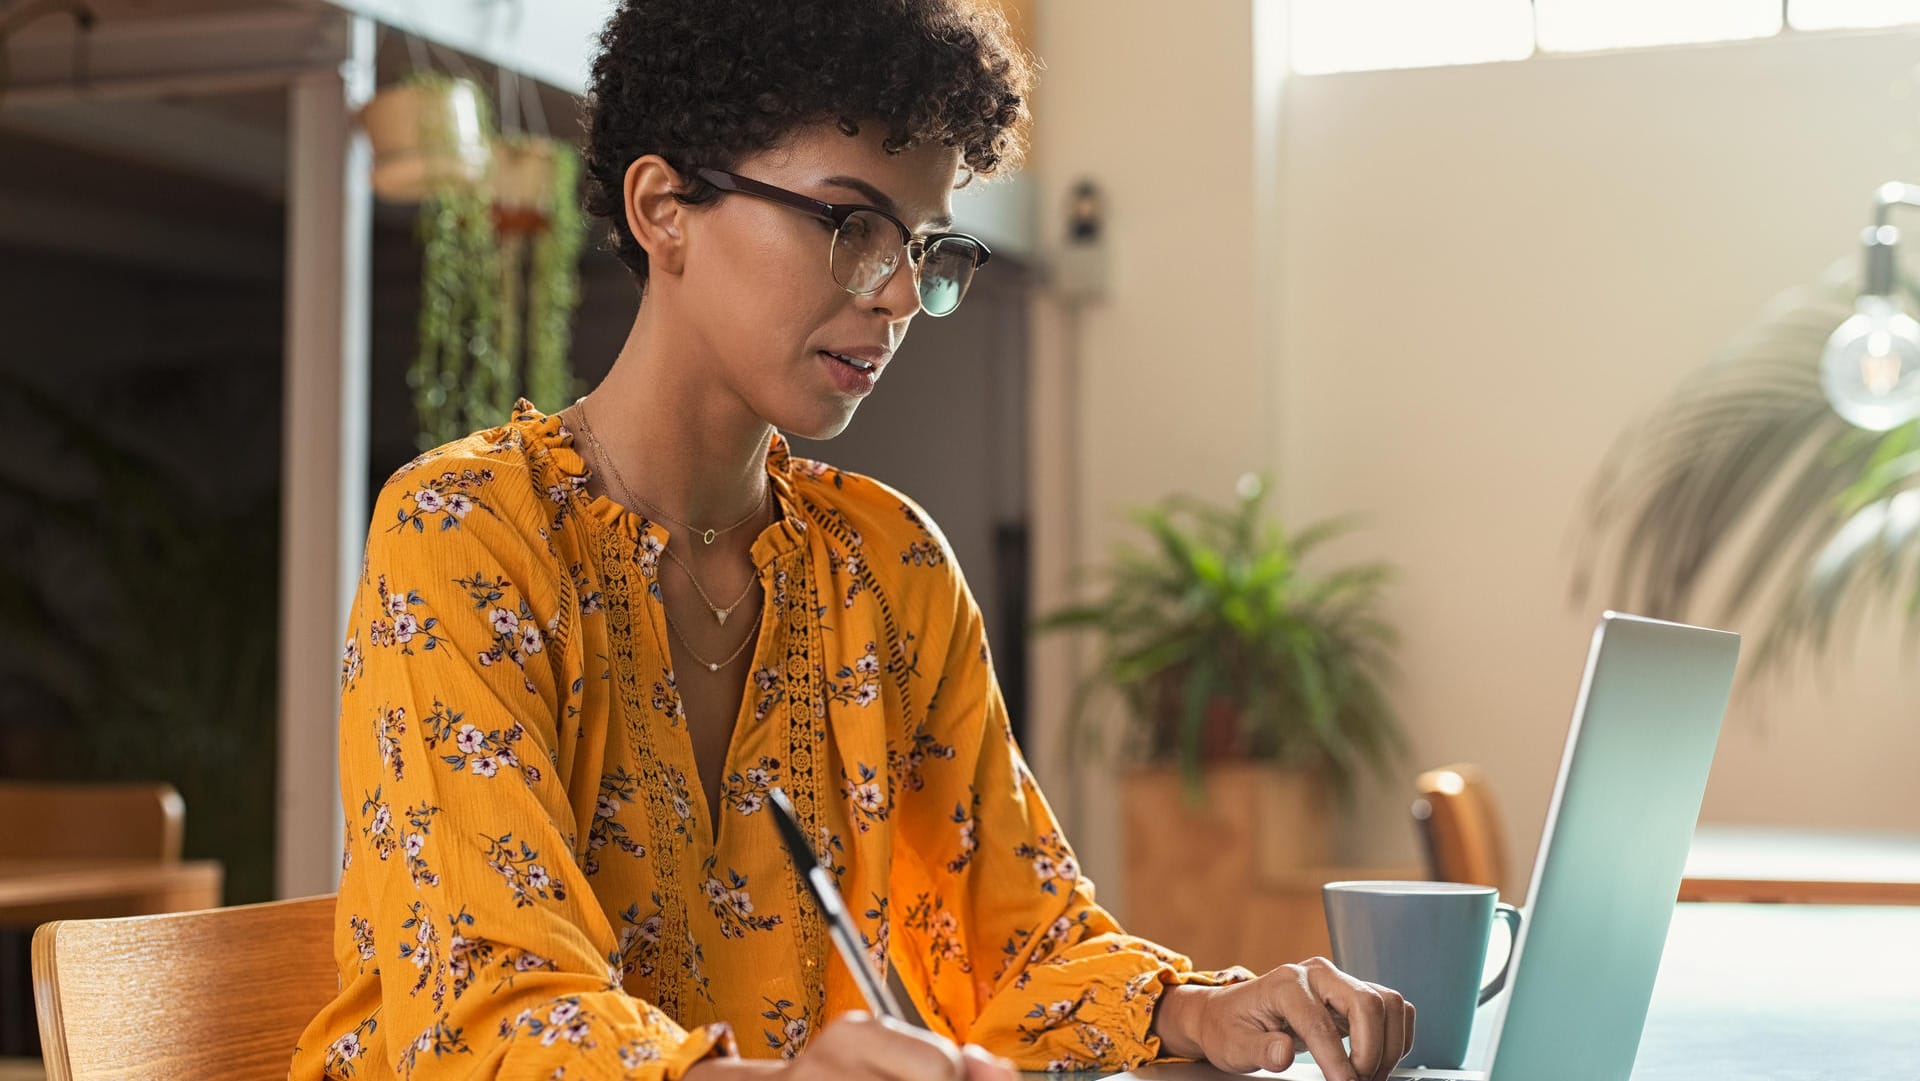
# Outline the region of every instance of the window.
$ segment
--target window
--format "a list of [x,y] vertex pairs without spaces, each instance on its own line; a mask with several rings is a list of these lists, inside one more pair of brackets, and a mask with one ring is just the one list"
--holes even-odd
[[1533,53],[1532,15],[1527,0],[1293,0],[1288,23],[1290,66],[1299,73],[1324,73],[1370,69],[1433,66],[1522,59]]
[[1536,0],[1538,42],[1542,50],[1565,52],[1745,39],[1771,36],[1782,28],[1781,3],[1777,0]]
[[1288,5],[1288,52],[1291,70],[1303,74],[1461,64],[1524,59],[1537,49],[1560,53],[1763,38],[1783,31],[1885,27],[1920,22],[1920,0],[1676,0],[1674,0],[1270,0]]
[[1865,27],[1885,27],[1907,22],[1920,22],[1920,0],[1791,0],[1788,9],[1789,20],[1795,29],[1810,30]]

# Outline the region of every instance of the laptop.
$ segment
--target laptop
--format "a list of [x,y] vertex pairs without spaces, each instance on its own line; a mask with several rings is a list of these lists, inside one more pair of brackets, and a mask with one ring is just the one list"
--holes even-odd
[[[1397,1070],[1391,1077],[1445,1081],[1627,1081],[1632,1069],[1735,671],[1740,640],[1737,634],[1608,612],[1594,634],[1539,848],[1504,1012],[1496,999],[1476,1020],[1490,1029],[1491,1061],[1469,1070]],[[1231,1076],[1204,1063],[1159,1063],[1111,1078],[1187,1081]],[[1322,1081],[1322,1074],[1305,1060],[1284,1072],[1251,1074],[1300,1081]]]

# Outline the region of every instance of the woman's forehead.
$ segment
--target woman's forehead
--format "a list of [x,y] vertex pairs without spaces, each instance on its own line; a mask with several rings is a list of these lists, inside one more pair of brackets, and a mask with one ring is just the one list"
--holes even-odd
[[831,201],[871,202],[893,211],[908,224],[921,225],[949,217],[952,196],[959,174],[959,150],[928,141],[898,153],[888,153],[884,146],[886,135],[883,125],[868,122],[850,136],[832,124],[813,125],[795,132],[778,147],[754,155],[742,163],[742,172],[751,166],[765,172],[757,178],[820,194]]

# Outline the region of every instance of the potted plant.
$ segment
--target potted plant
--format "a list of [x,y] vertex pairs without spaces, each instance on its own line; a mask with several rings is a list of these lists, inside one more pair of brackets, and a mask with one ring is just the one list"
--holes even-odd
[[549,412],[563,406],[579,391],[568,360],[571,318],[578,301],[578,260],[586,231],[578,207],[579,160],[572,148],[552,138],[496,133],[492,105],[473,82],[423,70],[375,97],[362,114],[375,150],[374,187],[384,197],[418,202],[417,236],[422,265],[417,350],[407,375],[414,401],[421,450],[504,421],[516,397],[524,395]]
[[[1920,556],[1920,531],[1912,528],[1920,501],[1920,421],[1878,432],[1856,428],[1836,414],[1820,388],[1819,361],[1826,338],[1851,314],[1860,279],[1839,265],[1817,284],[1789,291],[1774,302],[1768,318],[1691,377],[1669,401],[1623,434],[1595,482],[1585,518],[1587,547],[1578,564],[1573,595],[1582,602],[1607,578],[1611,602],[1660,618],[1685,619],[1707,594],[1718,594],[1711,617],[1725,624],[1753,614],[1760,634],[1743,679],[1782,673],[1788,660],[1818,658],[1833,644],[1835,626],[1864,618],[1874,606],[1858,603],[1900,592],[1909,624],[1920,614],[1920,586],[1904,575]],[[1902,286],[1909,308],[1920,299]]]
[[579,157],[572,147],[552,138],[520,134],[502,137],[495,142],[492,179],[493,220],[500,242],[503,302],[500,350],[511,366],[521,354],[524,340],[523,386],[525,395],[545,411],[564,407],[579,391],[568,362],[571,316],[578,302],[578,258],[586,234],[578,199]]
[[502,255],[487,188],[452,180],[429,189],[420,202],[416,231],[421,257],[421,279],[417,353],[408,373],[419,428],[418,445],[423,450],[454,440],[476,429],[503,422],[515,396],[515,381],[511,359],[502,346]]
[[[1340,521],[1321,523],[1289,536],[1262,514],[1267,487],[1259,477],[1246,476],[1231,506],[1221,507],[1179,495],[1135,514],[1154,542],[1147,551],[1124,547],[1103,574],[1108,586],[1096,600],[1055,612],[1040,623],[1042,630],[1091,630],[1098,640],[1098,661],[1080,687],[1073,727],[1075,743],[1092,744],[1086,706],[1096,691],[1117,691],[1129,709],[1121,787],[1128,837],[1127,901],[1131,924],[1153,924],[1145,914],[1173,875],[1206,879],[1177,892],[1221,906],[1279,874],[1329,863],[1334,798],[1350,793],[1361,770],[1385,771],[1402,748],[1401,729],[1384,690],[1395,634],[1377,610],[1389,569],[1375,562],[1312,575],[1301,564],[1319,545],[1346,530]],[[1167,917],[1187,942],[1195,939],[1191,918]]]
[[455,185],[481,184],[491,160],[486,96],[472,81],[424,70],[380,92],[362,109],[361,118],[374,153],[373,188],[382,199],[401,202],[418,202],[431,192]]

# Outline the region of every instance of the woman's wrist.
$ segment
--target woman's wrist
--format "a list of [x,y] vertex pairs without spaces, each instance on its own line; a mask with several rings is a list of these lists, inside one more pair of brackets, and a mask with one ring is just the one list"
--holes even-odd
[[1196,985],[1171,985],[1163,991],[1154,1011],[1149,1033],[1160,1039],[1162,1056],[1175,1058],[1202,1059],[1205,1054],[1199,1038],[1199,1021],[1206,1002],[1215,989]]

